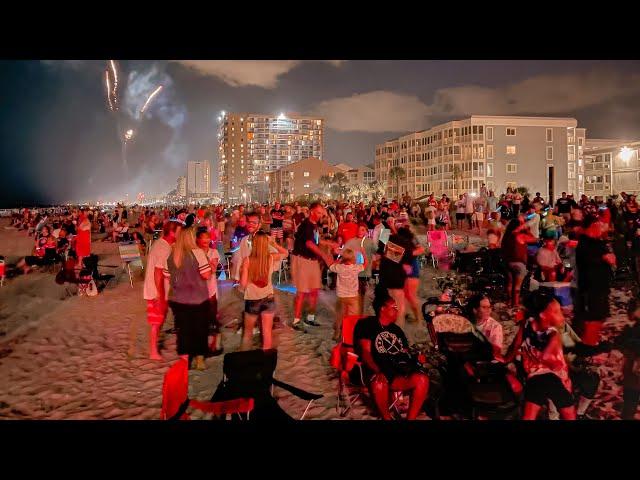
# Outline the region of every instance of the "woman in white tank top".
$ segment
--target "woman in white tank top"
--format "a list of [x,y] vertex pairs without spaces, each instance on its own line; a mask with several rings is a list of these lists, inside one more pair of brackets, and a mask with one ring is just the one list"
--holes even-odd
[[[241,349],[246,350],[251,348],[253,330],[259,316],[261,318],[262,349],[272,349],[272,329],[275,312],[275,305],[272,278],[275,262],[285,258],[288,254],[288,250],[274,243],[266,233],[260,231],[255,234],[252,243],[251,255],[243,260],[240,275],[240,285],[244,292],[245,305],[244,322],[244,328]],[[270,253],[270,246],[276,249],[278,253]]]

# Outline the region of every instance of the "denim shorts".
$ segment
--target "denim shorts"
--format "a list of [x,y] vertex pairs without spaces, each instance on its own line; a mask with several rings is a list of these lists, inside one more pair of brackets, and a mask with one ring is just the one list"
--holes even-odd
[[509,270],[514,276],[515,277],[519,279],[521,278],[525,278],[525,277],[527,273],[527,269],[525,264],[521,262],[509,262],[508,264],[508,268]]
[[275,306],[274,295],[269,296],[258,300],[245,300],[245,313],[256,315],[258,315],[264,312],[271,313],[275,313]]

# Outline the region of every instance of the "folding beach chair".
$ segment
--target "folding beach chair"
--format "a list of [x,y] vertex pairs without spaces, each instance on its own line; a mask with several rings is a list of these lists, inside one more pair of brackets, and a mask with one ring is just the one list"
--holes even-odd
[[133,276],[131,270],[131,265],[138,266],[142,269],[144,268],[141,256],[140,251],[137,244],[128,242],[130,243],[120,243],[118,247],[122,263],[122,269],[128,273],[129,278],[132,289],[133,287]]
[[427,231],[427,243],[429,250],[429,254],[434,268],[438,268],[439,263],[448,259],[451,262],[454,256],[454,252],[449,249],[449,240],[447,236],[446,231],[442,230]]
[[213,414],[217,417],[227,417],[235,415],[240,419],[248,418],[254,407],[254,401],[250,398],[241,398],[224,402],[205,402],[194,400],[188,398],[188,361],[181,358],[169,368],[164,377],[162,395],[161,420],[189,420],[190,416],[186,411],[190,408]]
[[277,380],[273,376],[277,363],[277,350],[273,349],[267,350],[258,350],[234,352],[225,355],[223,363],[223,378],[212,398],[211,402],[226,401],[241,398],[254,398],[254,410],[252,414],[252,419],[260,421],[288,421],[292,418],[280,407],[273,396],[274,388],[279,387],[306,401],[307,405],[299,420],[303,420],[313,402],[323,397],[323,395],[311,393]]

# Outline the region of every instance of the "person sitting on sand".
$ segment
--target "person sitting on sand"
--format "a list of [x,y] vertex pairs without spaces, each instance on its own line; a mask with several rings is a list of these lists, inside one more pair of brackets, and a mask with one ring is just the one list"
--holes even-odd
[[112,232],[112,240],[115,244],[120,238],[125,239],[128,235],[128,230],[129,228],[127,220],[121,220],[117,225]]
[[41,266],[46,265],[55,261],[56,253],[56,239],[50,235],[49,227],[44,226],[41,231],[35,243],[33,254],[25,257],[17,263],[16,268],[22,269],[24,274],[30,273],[32,266]]

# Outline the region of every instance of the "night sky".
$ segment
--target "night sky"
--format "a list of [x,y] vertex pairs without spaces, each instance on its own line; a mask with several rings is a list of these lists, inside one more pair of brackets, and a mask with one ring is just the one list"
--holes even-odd
[[[362,165],[374,162],[375,144],[407,132],[473,114],[574,116],[590,138],[640,139],[640,61],[201,61],[118,61],[120,80],[120,128],[130,124],[138,130],[128,152],[129,174],[123,175],[117,117],[108,110],[103,76],[108,61],[0,61],[0,156],[3,168],[0,198],[0,208],[17,203],[53,203],[119,199],[127,192],[133,199],[136,193],[161,194],[175,188],[175,179],[186,172],[186,160],[212,160],[213,188],[217,187],[216,119],[221,110],[263,113],[293,112],[322,115],[326,120],[325,159],[330,162]],[[165,86],[138,124],[131,118],[158,83]]]

